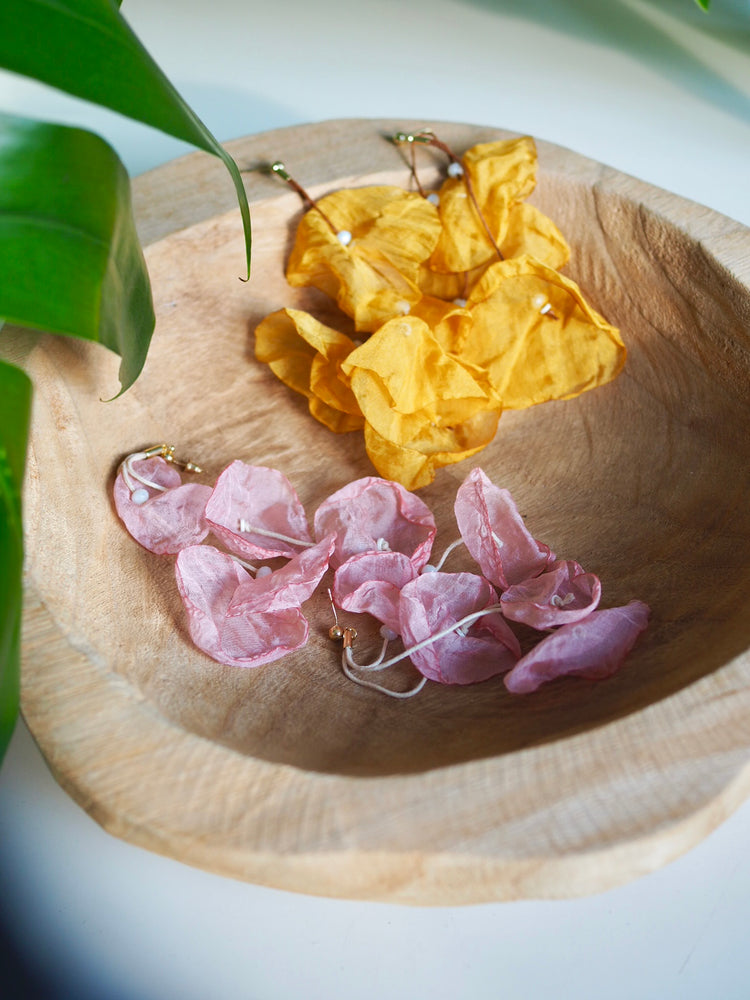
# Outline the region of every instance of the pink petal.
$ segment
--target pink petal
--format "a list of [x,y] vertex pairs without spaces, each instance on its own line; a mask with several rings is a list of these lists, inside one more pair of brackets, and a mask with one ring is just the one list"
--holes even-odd
[[[518,640],[499,612],[480,618],[465,635],[454,632],[409,655],[413,665],[428,679],[450,684],[466,684],[482,681],[512,668],[521,653]],[[400,598],[400,631],[404,646],[408,648],[437,633],[471,613],[499,603],[496,592],[487,580],[475,574],[435,572],[423,574],[403,587]]]
[[[133,462],[133,469],[141,475],[166,488],[166,493],[146,487],[150,498],[141,504],[133,503],[131,491],[120,472],[116,478],[114,486],[114,501],[117,512],[132,537],[148,550],[160,555],[175,553],[188,546],[199,543],[207,536],[209,529],[204,517],[206,504],[211,494],[211,487],[197,483],[181,484],[181,478],[175,467],[159,457]],[[139,489],[143,485],[136,480],[135,484]]]
[[287,478],[277,470],[261,466],[250,466],[238,460],[230,464],[219,477],[206,509],[206,516],[212,531],[230,551],[246,558],[271,558],[277,556],[291,557],[299,553],[300,548],[292,543],[249,531],[240,532],[240,520],[252,526],[306,542],[311,541],[305,511],[294,489]]
[[216,661],[230,666],[253,667],[272,661],[303,645],[308,638],[308,624],[298,607],[229,617],[227,611],[237,589],[249,576],[231,557],[208,545],[199,545],[184,549],[179,553],[176,563],[177,584],[186,610],[190,635],[196,646]]
[[227,610],[228,616],[280,610],[299,606],[310,597],[327,570],[334,545],[333,536],[328,536],[313,546],[305,549],[280,568],[267,575],[254,578],[246,575],[233,597]]
[[417,575],[413,565],[405,554],[398,552],[366,552],[352,557],[339,567],[335,573],[332,593],[335,601],[344,610],[356,613],[368,613],[398,635],[400,630],[399,603],[401,589]]
[[570,560],[555,562],[549,570],[534,578],[511,586],[501,595],[502,610],[505,617],[541,630],[576,622],[590,614],[598,605],[601,595],[601,583],[596,575],[584,572],[577,562]]
[[429,508],[416,496],[397,483],[375,477],[367,477],[351,483],[332,495],[320,505],[313,519],[316,537],[331,533],[336,534],[336,548],[331,564],[335,568],[354,555],[369,551],[397,551],[406,554],[418,572],[427,561],[436,532],[435,520]]
[[562,676],[574,675],[592,679],[605,678],[616,672],[635,643],[641,632],[647,627],[650,610],[642,601],[632,601],[626,606],[595,611],[578,623],[563,626],[540,642],[522,658],[504,680],[509,691],[518,694],[530,693],[546,682]]
[[474,468],[458,490],[454,508],[459,529],[466,546],[487,579],[503,590],[512,584],[522,582],[541,573],[553,557],[548,547],[534,539],[528,532],[509,491],[495,486],[480,468]]

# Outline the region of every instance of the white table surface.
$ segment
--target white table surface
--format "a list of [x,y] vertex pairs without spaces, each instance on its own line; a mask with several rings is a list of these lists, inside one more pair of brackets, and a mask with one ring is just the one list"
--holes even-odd
[[[37,968],[51,997],[81,1000],[273,1000],[277,998],[457,998],[657,1000],[746,1000],[750,993],[750,951],[746,942],[750,908],[750,802],[684,857],[645,878],[591,898],[428,909],[311,898],[223,879],[141,850],[107,835],[56,785],[24,724],[19,723],[0,774],[0,917],[6,926],[0,964]],[[159,63],[217,136],[224,139],[286,125],[345,116],[467,121],[525,132],[556,142],[704,204],[750,225],[750,1],[715,0],[708,19],[688,0],[285,0],[210,0],[125,0],[122,10]],[[0,72],[0,109],[90,126],[113,142],[133,175],[189,150],[175,139]],[[0,975],[0,996],[11,987]]]

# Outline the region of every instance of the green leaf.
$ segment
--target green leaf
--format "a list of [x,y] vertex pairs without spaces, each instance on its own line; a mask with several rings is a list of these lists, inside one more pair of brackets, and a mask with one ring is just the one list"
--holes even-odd
[[145,49],[122,16],[113,0],[3,0],[0,4],[0,66],[44,82],[74,95],[107,107],[152,126],[220,157],[228,168],[236,189],[245,231],[247,266],[249,274],[251,239],[249,208],[241,176],[236,164],[182,98]]
[[22,599],[23,539],[21,520],[21,489],[25,460],[31,401],[31,382],[21,370],[0,361],[0,565],[3,569],[0,573],[0,762],[12,734],[18,711],[20,630]]
[[132,214],[128,174],[116,154],[103,139],[82,129],[39,123],[0,113],[0,317],[17,324],[99,342],[121,355],[120,378],[123,391],[134,382],[144,363],[155,323],[149,281]]
[[696,0],[696,2],[704,11],[708,11],[710,4],[710,0]]

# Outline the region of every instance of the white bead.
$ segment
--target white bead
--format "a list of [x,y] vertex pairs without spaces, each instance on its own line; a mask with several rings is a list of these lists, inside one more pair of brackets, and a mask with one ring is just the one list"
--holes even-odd
[[433,573],[438,572],[437,568],[433,565],[428,563],[422,568],[421,572],[422,574],[427,573]]
[[411,308],[411,304],[404,300],[401,300],[396,303],[396,307],[399,312],[403,315],[409,315]]
[[464,175],[464,171],[462,165],[456,161],[450,163],[447,169],[448,176],[454,178],[458,178]]
[[439,194],[436,192],[432,192],[426,196],[426,200],[435,206],[439,206],[440,202]]
[[137,505],[143,505],[149,498],[149,493],[147,489],[143,487],[139,487],[132,492],[131,497],[132,502]]
[[379,630],[381,637],[385,640],[390,641],[394,641],[398,637],[396,632],[384,625]]
[[466,307],[467,303],[467,299],[463,298],[454,298],[453,303],[461,308]]
[[273,571],[270,567],[266,565],[262,565],[257,569],[256,574],[256,579],[271,575]]
[[383,537],[379,537],[377,540],[376,545],[378,551],[391,551],[390,545],[387,540]]
[[351,232],[347,230],[341,230],[336,234],[339,241],[343,246],[348,246],[351,242],[353,237]]
[[536,310],[541,310],[544,305],[547,304],[547,300],[546,296],[542,293],[538,293],[533,296],[532,301],[532,305]]

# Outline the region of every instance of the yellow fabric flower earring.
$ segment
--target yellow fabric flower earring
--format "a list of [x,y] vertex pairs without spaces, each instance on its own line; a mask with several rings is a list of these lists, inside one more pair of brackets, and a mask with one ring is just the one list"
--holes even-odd
[[[536,185],[537,154],[531,137],[479,144],[459,157],[428,128],[415,133],[397,132],[392,141],[410,146],[410,168],[418,191],[383,185],[338,190],[314,201],[279,162],[270,168],[298,192],[310,208],[299,224],[285,274],[291,286],[314,286],[329,295],[353,323],[357,340],[298,309],[280,309],[264,319],[255,330],[256,354],[289,387],[307,397],[311,415],[335,433],[363,430],[366,450],[378,473],[413,490],[432,481],[438,469],[476,454],[492,440],[503,408],[519,409],[554,399],[567,399],[612,380],[624,366],[626,350],[618,331],[588,305],[577,285],[558,271],[570,258],[567,243],[553,222],[526,200]],[[419,181],[415,150],[420,145],[438,148],[448,159],[447,174],[438,191],[428,193]]]

